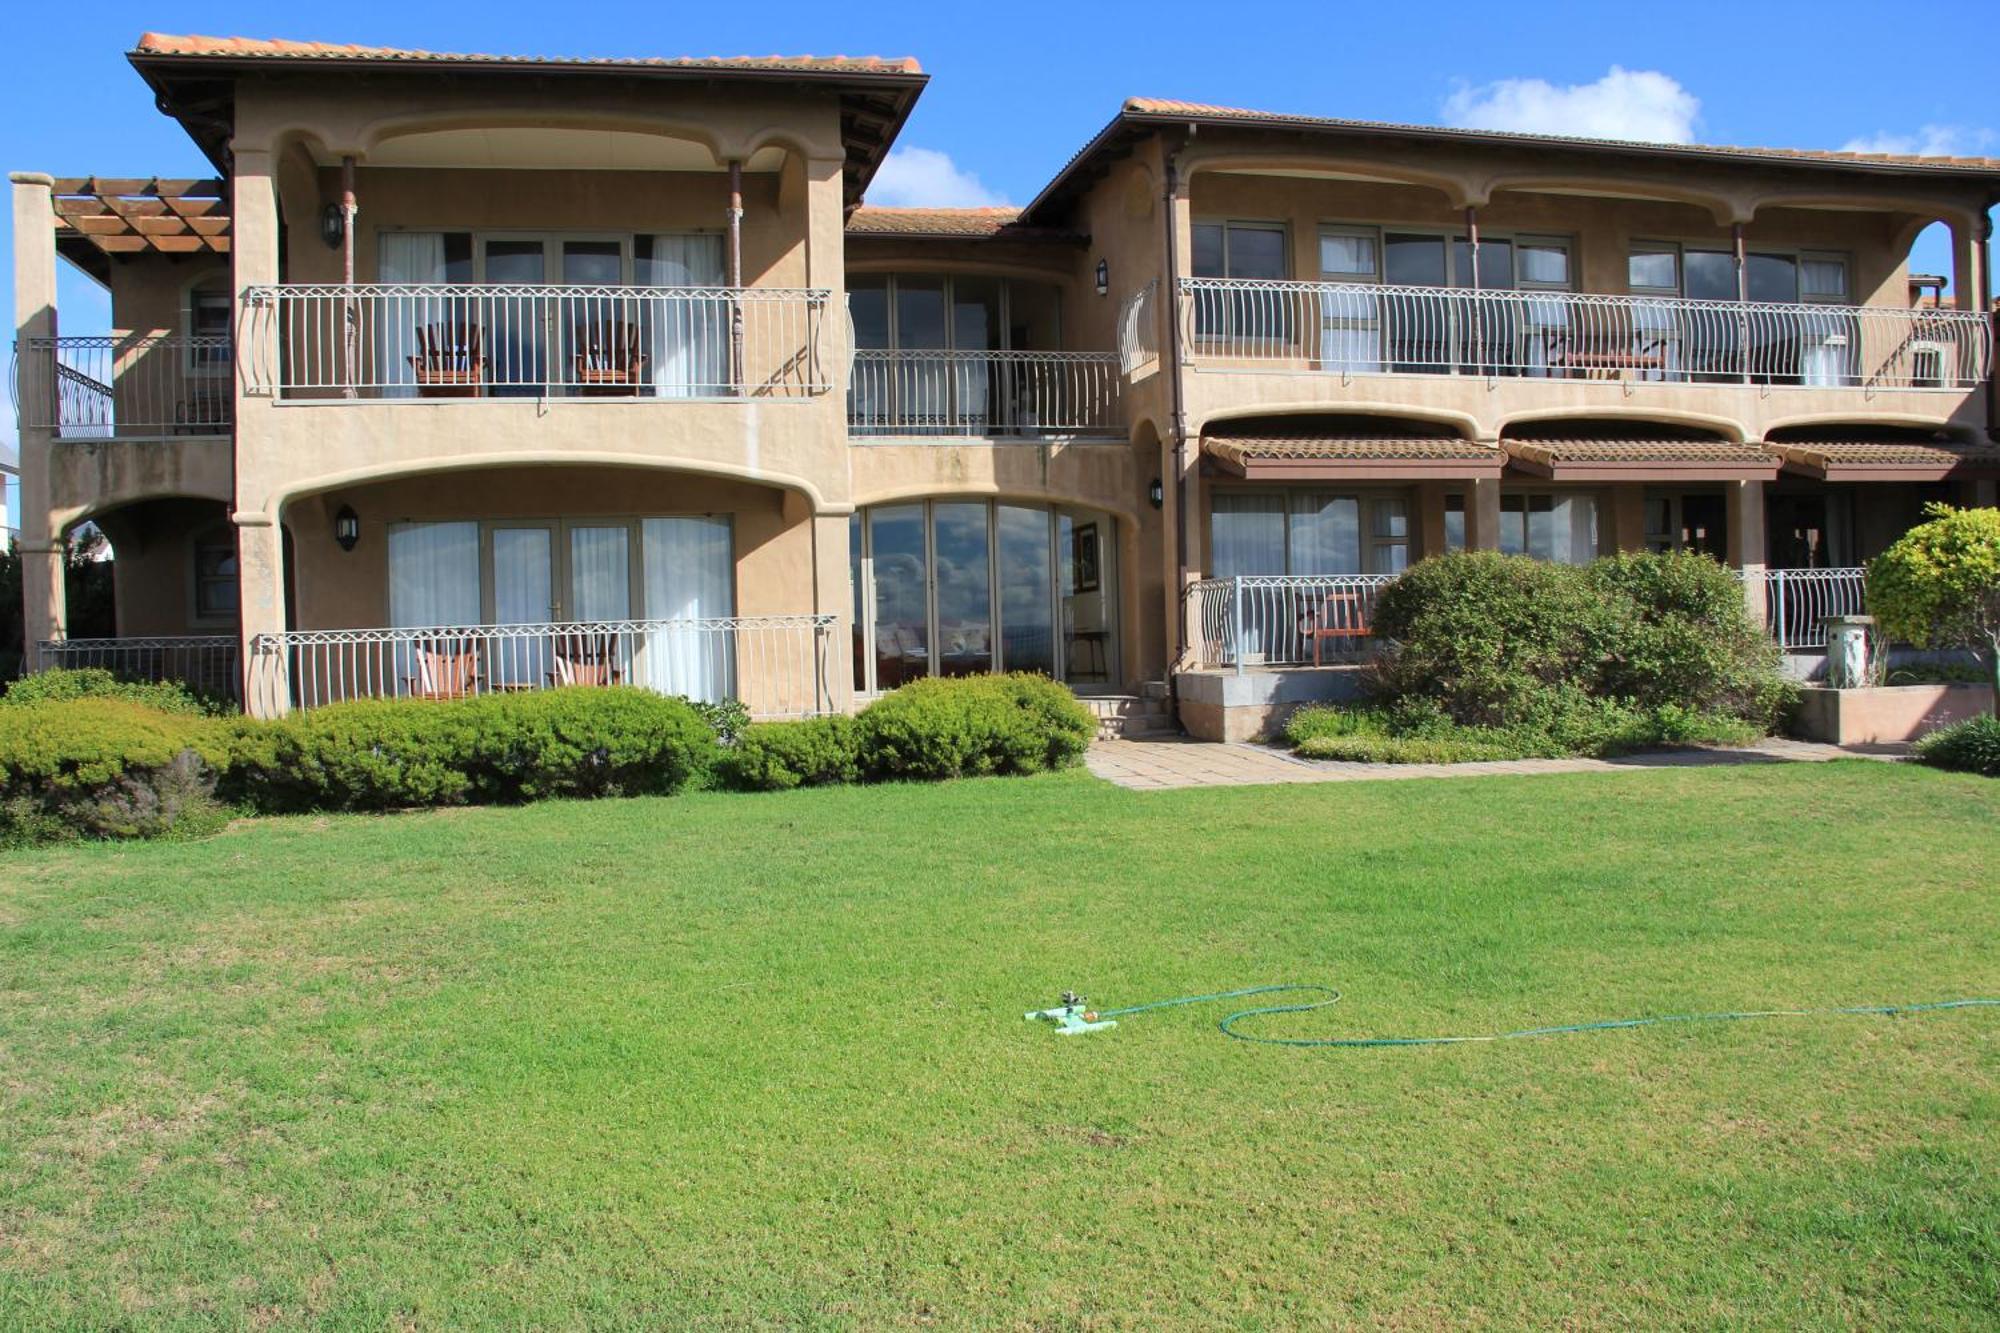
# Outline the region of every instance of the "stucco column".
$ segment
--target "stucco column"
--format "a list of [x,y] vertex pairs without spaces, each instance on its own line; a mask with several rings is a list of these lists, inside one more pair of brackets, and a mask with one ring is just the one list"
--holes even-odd
[[34,351],[30,340],[54,338],[58,334],[52,178],[46,174],[25,172],[12,174],[15,316],[19,418],[19,549],[22,563],[24,634],[27,666],[37,666],[35,644],[65,637],[65,590],[62,533],[51,530],[51,449],[55,440],[53,354]]
[[1467,548],[1474,550],[1498,550],[1500,546],[1500,480],[1496,477],[1481,477],[1473,480],[1466,494],[1467,510]]
[[1977,221],[1953,223],[1950,228],[1953,266],[1952,271],[1951,294],[1960,310],[1979,310],[1984,289],[1979,269],[1980,247]]
[[824,681],[832,711],[852,712],[856,684],[853,678],[853,585],[849,562],[850,514],[815,514],[812,519],[814,572],[814,610],[820,614],[830,614],[835,618],[823,642]]
[[1726,563],[1742,572],[1747,607],[1753,619],[1760,625],[1765,624],[1766,606],[1763,578],[1767,557],[1764,482],[1752,480],[1726,483]]
[[281,528],[273,516],[263,512],[237,512],[231,516],[237,528],[240,599],[240,646],[246,709],[256,717],[276,717],[290,710],[289,665],[286,654],[279,652],[259,654],[253,649],[259,635],[281,633],[287,628]]
[[1646,542],[1645,504],[1644,487],[1634,484],[1611,486],[1609,494],[1610,537],[1613,551],[1632,552],[1643,550]]

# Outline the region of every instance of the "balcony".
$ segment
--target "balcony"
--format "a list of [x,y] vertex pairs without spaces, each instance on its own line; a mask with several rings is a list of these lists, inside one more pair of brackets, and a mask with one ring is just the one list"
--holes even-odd
[[809,399],[825,394],[833,384],[823,344],[829,295],[825,290],[775,288],[332,284],[265,287],[245,293],[245,391],[282,400],[569,399],[648,401]]
[[1179,282],[1178,319],[1190,363],[1200,371],[1333,374],[1347,376],[1407,374],[1648,384],[1731,385],[1876,391],[1970,390],[1989,377],[1993,327],[1983,313],[1908,308],[1708,301],[1563,292],[1191,278]]
[[848,399],[849,432],[856,437],[960,437],[1041,439],[1053,437],[1122,437],[1120,359],[1117,353],[862,349],[854,353]]
[[17,423],[22,429],[47,430],[63,441],[229,436],[233,425],[232,341],[226,336],[128,336],[32,338],[17,347],[14,382]]

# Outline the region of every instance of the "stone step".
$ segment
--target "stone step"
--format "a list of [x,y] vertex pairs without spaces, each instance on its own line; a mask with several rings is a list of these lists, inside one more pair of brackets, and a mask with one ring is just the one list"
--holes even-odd
[[1178,731],[1167,698],[1149,695],[1083,695],[1078,698],[1097,720],[1099,739],[1131,738],[1136,736],[1169,734]]

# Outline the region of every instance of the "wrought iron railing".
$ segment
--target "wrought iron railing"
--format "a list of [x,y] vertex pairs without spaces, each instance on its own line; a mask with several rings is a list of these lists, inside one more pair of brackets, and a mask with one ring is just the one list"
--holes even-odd
[[634,685],[708,702],[739,699],[756,718],[793,718],[824,714],[836,706],[829,671],[833,615],[804,614],[748,617],[602,621],[570,623],[309,630],[260,635],[253,641],[251,687],[263,713],[363,698],[418,697],[447,698],[542,689],[563,685]]
[[555,397],[670,400],[809,397],[828,392],[834,379],[825,346],[829,294],[821,289],[447,285],[331,285],[255,287],[245,294],[243,370],[247,392],[289,398]]
[[28,339],[16,348],[13,393],[19,427],[52,430],[59,439],[163,438],[181,436],[228,436],[232,430],[234,384],[231,339],[225,336],[130,335]]
[[1914,308],[1689,300],[1540,290],[1481,290],[1390,285],[1182,278],[1178,318],[1187,354],[1196,369],[1305,371],[1347,374],[1416,373],[1673,383],[1731,383],[1779,386],[1965,390],[1987,379],[1992,367],[1992,326],[1982,313]]
[[848,399],[849,428],[855,436],[985,436],[1120,435],[1120,366],[1114,353],[861,349],[853,353]]
[[38,641],[32,665],[36,670],[102,668],[123,679],[143,681],[176,681],[209,698],[240,701],[239,642],[235,635],[88,638]]
[[1154,278],[1128,299],[1120,311],[1119,326],[1119,348],[1121,369],[1129,376],[1148,364],[1157,362],[1159,354],[1158,315],[1159,281]]
[[1373,615],[1376,596],[1394,575],[1240,575],[1199,581],[1189,588],[1196,624],[1195,656],[1197,669],[1232,667],[1240,673],[1253,666],[1320,664],[1363,658],[1371,648]]
[[1805,569],[1768,569],[1750,576],[1762,584],[1764,614],[1767,630],[1783,649],[1821,650],[1827,646],[1826,620],[1831,617],[1865,614],[1865,571],[1864,567]]

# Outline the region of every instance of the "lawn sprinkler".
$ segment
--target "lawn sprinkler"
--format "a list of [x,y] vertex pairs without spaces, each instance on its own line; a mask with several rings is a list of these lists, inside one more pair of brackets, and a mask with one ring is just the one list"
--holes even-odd
[[1040,1020],[1051,1023],[1059,1035],[1077,1035],[1115,1027],[1116,1021],[1101,1019],[1097,1012],[1086,1008],[1087,1001],[1080,995],[1067,990],[1062,993],[1059,1007],[1026,1013],[1023,1018],[1030,1021]]

